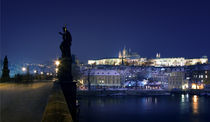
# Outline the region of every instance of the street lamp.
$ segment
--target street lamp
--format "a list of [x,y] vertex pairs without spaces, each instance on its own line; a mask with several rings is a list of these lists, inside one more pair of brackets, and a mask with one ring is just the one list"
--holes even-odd
[[37,70],[34,70],[34,74],[38,73],[37,72]]
[[58,68],[55,69],[57,75],[58,72]]
[[60,65],[60,61],[58,60],[57,61],[56,59],[55,64],[57,67]]
[[22,71],[25,72],[26,70],[26,68],[24,67],[22,67]]
[[56,77],[59,69],[60,68],[58,68],[60,64],[60,61],[59,60],[55,60],[56,69],[55,67]]

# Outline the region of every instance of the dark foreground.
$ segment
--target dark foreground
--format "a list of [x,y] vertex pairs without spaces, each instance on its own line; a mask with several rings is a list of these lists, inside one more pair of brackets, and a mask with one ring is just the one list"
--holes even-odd
[[210,122],[210,97],[204,96],[190,95],[186,94],[174,95],[173,94],[168,96],[152,96],[148,97],[132,96],[119,96],[97,97],[80,97],[79,102],[80,100],[80,122],[155,122],[156,121],[165,122]]
[[47,103],[48,97],[50,93],[52,86],[53,82],[42,82],[38,83],[35,83],[26,85],[22,84],[13,84],[1,83],[0,86],[0,122],[39,122],[41,121],[44,110]]

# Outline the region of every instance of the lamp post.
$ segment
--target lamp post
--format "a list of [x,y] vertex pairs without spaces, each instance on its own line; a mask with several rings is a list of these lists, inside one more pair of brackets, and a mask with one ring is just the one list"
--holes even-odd
[[90,78],[90,73],[91,71],[89,67],[88,69],[88,90],[91,91],[91,87]]
[[90,78],[91,70],[93,69],[93,65],[92,64],[90,68],[89,66],[87,71],[88,73],[87,81],[88,79],[88,90],[91,91],[91,83]]
[[22,67],[22,71],[25,72],[26,70],[26,68],[24,67]]
[[57,67],[60,65],[60,61],[58,60],[57,61],[56,59],[55,64]]
[[25,76],[24,76],[26,81],[28,82],[31,81],[30,77],[29,66],[25,67],[22,67],[22,71],[23,71]]
[[59,60],[55,60],[54,65],[55,63],[56,69],[55,67],[56,76],[57,76],[59,68],[58,68],[60,64],[60,61]]
[[34,74],[38,73],[37,72],[37,70],[34,70]]

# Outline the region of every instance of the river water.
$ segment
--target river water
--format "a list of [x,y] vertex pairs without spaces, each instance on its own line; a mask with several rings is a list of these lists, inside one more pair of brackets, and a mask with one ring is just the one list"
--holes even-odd
[[91,97],[79,97],[80,109],[80,115],[79,113],[80,122],[159,122],[157,121],[166,122],[210,122],[210,97],[204,96],[190,95],[186,94],[174,95],[173,94],[169,96],[150,96],[146,97],[134,96],[125,96]]

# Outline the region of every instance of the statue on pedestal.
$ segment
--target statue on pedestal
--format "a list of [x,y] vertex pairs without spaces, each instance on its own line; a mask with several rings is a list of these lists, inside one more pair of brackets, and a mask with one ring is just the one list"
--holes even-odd
[[69,31],[68,31],[66,26],[64,27],[63,28],[63,33],[61,32],[58,33],[62,35],[63,40],[60,46],[60,49],[62,53],[61,64],[59,67],[58,75],[59,81],[64,82],[62,81],[68,82],[72,82],[73,79],[72,74],[72,70],[71,72],[72,66],[71,50],[72,35],[71,37],[71,35]]
[[71,46],[72,38],[70,32],[68,31],[66,26],[64,27],[63,28],[63,33],[59,32],[59,34],[61,34],[63,38],[63,40],[60,46],[61,52],[62,52],[62,56],[60,60],[61,63],[60,63],[58,71],[58,78],[63,92],[69,108],[71,114],[74,121],[76,121],[76,82],[73,82],[72,69],[72,61]]
[[10,71],[8,68],[8,61],[7,56],[5,56],[3,64],[2,74],[1,81],[4,82],[8,82],[10,79],[9,73]]

